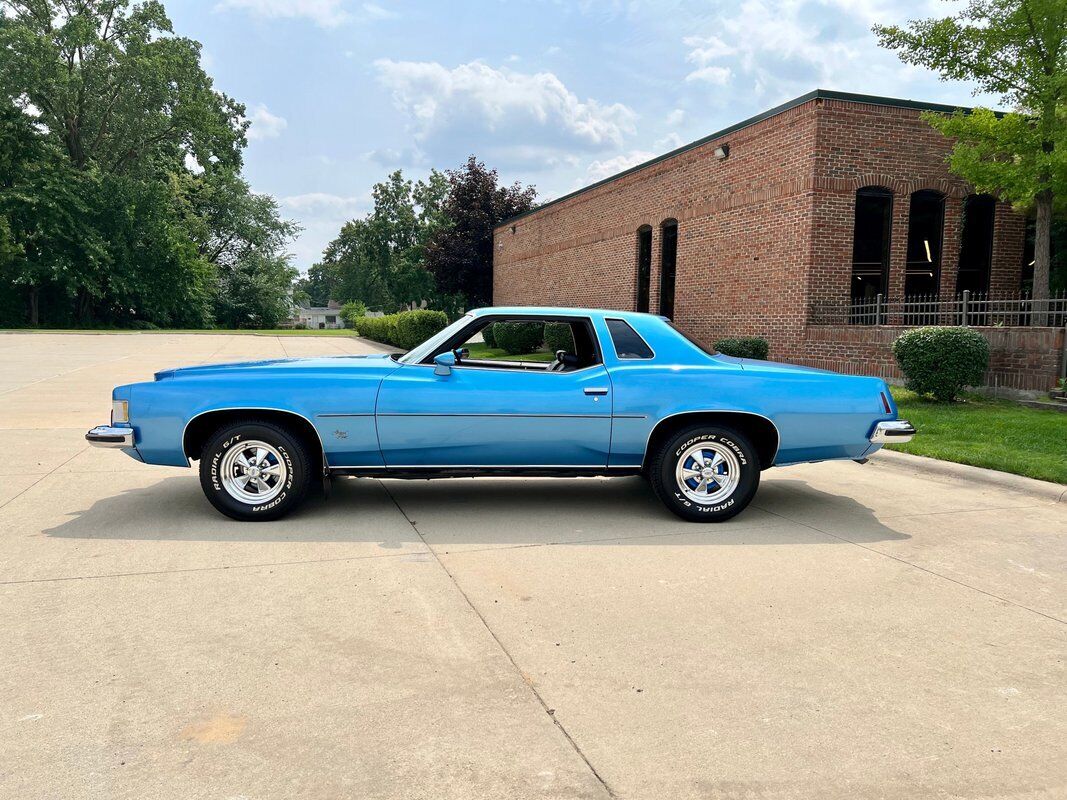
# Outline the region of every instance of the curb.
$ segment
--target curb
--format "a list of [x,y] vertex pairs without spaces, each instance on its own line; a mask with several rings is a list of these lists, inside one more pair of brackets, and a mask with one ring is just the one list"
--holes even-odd
[[1008,473],[952,462],[900,452],[887,450],[883,448],[871,457],[871,462],[887,467],[915,472],[937,474],[990,485],[1036,496],[1058,503],[1067,503],[1067,486]]

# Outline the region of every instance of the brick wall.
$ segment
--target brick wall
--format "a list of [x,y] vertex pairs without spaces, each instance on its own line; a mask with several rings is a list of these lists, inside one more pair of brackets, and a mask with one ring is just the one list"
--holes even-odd
[[[948,172],[945,161],[952,144],[929,126],[915,109],[818,97],[501,226],[495,233],[494,302],[498,305],[569,305],[629,309],[636,307],[637,231],[646,224],[654,228],[649,309],[658,311],[662,221],[678,219],[679,231],[674,322],[707,345],[726,335],[763,335],[770,340],[772,358],[785,361],[831,358],[831,349],[809,352],[814,343],[831,344],[809,336],[808,309],[814,303],[847,301],[850,294],[855,194],[863,186],[883,186],[893,193],[888,296],[903,296],[910,194],[921,189],[934,189],[946,195],[940,291],[954,296],[964,200],[971,188]],[[996,208],[991,291],[1003,297],[1017,293],[1022,259],[1023,220],[1002,204]],[[868,352],[870,372],[885,369],[885,351],[870,344],[849,353]],[[714,149],[728,143],[729,158],[715,159]],[[845,335],[849,328],[828,328],[816,335]],[[1042,368],[1026,367],[1023,372],[1043,375]]]

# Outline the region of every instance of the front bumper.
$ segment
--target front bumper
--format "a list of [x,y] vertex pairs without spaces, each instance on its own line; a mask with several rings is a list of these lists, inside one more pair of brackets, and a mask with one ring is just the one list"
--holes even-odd
[[127,428],[107,426],[97,426],[86,433],[85,438],[92,446],[107,448],[131,448],[135,447],[134,438],[134,432],[132,428]]
[[874,444],[892,444],[908,442],[912,439],[916,432],[914,426],[906,420],[892,420],[877,423],[870,437],[870,442]]

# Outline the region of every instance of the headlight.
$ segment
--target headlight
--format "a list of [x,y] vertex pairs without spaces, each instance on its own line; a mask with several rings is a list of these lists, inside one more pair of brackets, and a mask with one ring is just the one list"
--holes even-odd
[[111,419],[112,424],[125,423],[129,423],[128,404],[128,400],[113,400],[113,405]]

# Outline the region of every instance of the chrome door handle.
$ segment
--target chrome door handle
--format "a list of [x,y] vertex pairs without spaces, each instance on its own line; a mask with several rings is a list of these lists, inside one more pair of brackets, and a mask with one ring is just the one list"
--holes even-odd
[[583,392],[587,395],[605,395],[609,392],[607,388],[585,388]]

